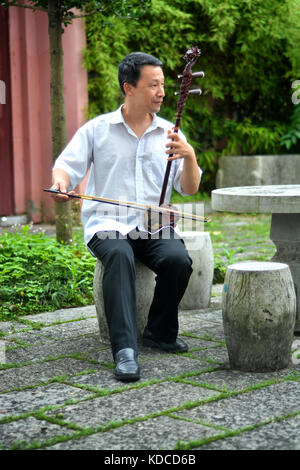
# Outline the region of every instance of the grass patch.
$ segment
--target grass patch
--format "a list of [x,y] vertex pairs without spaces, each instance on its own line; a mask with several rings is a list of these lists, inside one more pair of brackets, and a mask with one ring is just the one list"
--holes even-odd
[[275,253],[276,249],[273,243],[270,239],[270,233],[271,215],[265,214],[239,214],[223,213],[217,212],[210,215],[211,221],[205,225],[205,230],[210,233],[214,254],[214,283],[223,283],[226,272],[227,266],[236,262],[249,260],[260,261],[269,261]]

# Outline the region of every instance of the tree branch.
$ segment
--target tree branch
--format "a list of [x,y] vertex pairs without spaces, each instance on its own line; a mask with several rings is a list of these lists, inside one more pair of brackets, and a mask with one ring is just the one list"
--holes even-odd
[[104,8],[97,8],[99,9],[95,9],[90,12],[82,14],[76,15],[72,15],[72,17],[70,18],[75,19],[85,17],[92,15],[96,13],[100,13],[104,11]]
[[46,11],[48,10],[42,7],[35,6],[26,4],[22,4],[11,2],[2,2],[1,1],[0,6],[8,7],[15,6],[17,7],[30,9],[34,11]]

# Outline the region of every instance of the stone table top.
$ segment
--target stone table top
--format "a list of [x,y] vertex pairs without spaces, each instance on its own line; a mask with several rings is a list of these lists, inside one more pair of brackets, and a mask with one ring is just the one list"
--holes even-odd
[[217,211],[221,211],[242,213],[246,212],[265,213],[300,213],[300,185],[265,185],[263,186],[251,186],[224,188],[218,189],[212,191],[212,208]]

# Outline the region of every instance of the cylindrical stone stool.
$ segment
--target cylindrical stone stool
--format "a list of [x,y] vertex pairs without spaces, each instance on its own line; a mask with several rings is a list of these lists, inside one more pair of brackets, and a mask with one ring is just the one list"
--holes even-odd
[[196,309],[207,308],[210,304],[214,270],[214,260],[212,244],[209,232],[185,231],[180,233],[181,238],[183,239],[186,247],[193,262],[192,266],[193,270],[189,282],[187,289],[180,303],[179,308],[183,310],[192,310]]
[[[155,285],[155,273],[143,264],[137,259],[135,259],[136,279],[136,291],[137,313],[137,333],[138,341],[141,341],[142,335],[148,319],[148,315],[153,297]],[[100,340],[106,343],[110,342],[108,327],[105,314],[103,294],[102,283],[104,268],[101,262],[97,260],[95,268],[94,279],[94,298],[97,315],[100,334]]]
[[257,262],[253,261],[234,264],[228,267],[225,278],[222,302],[222,308],[225,339],[229,357],[230,366],[234,369],[259,372],[266,371],[273,371],[288,367],[290,360],[290,355],[296,316],[296,299],[293,281],[289,268],[286,264],[270,262]]

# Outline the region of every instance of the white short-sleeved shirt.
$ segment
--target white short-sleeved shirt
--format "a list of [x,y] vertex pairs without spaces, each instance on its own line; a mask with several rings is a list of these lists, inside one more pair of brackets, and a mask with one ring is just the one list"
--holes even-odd
[[[166,145],[168,130],[172,130],[173,124],[161,118],[154,114],[152,123],[139,140],[135,134],[124,120],[120,107],[116,111],[99,116],[89,121],[79,129],[55,162],[54,168],[60,168],[66,171],[70,179],[70,190],[75,188],[89,172],[86,194],[124,201],[158,205],[167,163]],[[86,245],[97,231],[119,231],[123,236],[138,226],[140,231],[145,231],[144,216],[142,211],[130,208],[114,206],[110,204],[84,200],[82,207],[82,221],[84,228],[84,236]],[[181,188],[180,179],[183,167],[183,159],[173,160],[165,198],[168,204],[173,186],[180,194],[185,195]]]

